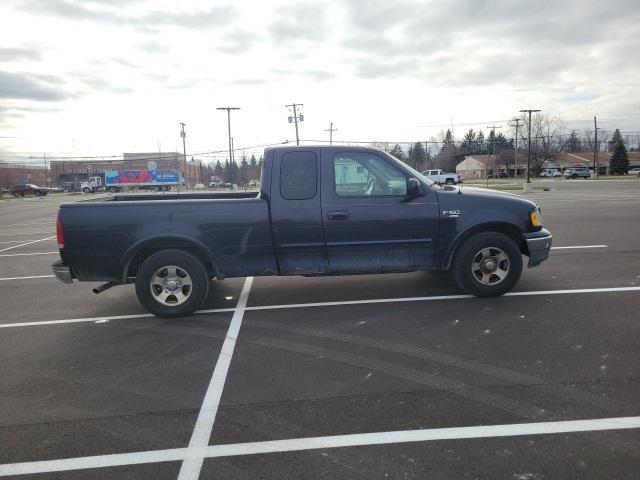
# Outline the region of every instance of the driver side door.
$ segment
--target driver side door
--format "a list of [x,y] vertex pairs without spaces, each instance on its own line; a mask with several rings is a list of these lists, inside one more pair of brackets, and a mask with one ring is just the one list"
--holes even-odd
[[439,214],[436,193],[428,188],[424,188],[424,196],[412,197],[407,196],[407,182],[410,175],[390,159],[371,151],[342,151],[337,148],[322,150],[322,216],[330,270],[333,273],[360,273],[427,269],[432,267],[436,239],[438,234]]

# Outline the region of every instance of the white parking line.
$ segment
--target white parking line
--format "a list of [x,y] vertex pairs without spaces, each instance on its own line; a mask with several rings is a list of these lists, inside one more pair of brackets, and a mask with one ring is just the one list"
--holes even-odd
[[37,276],[32,276],[12,277],[0,277],[0,281],[20,280],[27,279],[51,278],[54,278],[54,275],[41,275]]
[[606,245],[577,245],[573,246],[561,246],[551,247],[552,250],[569,249],[579,249],[600,248],[608,248],[608,246]]
[[[440,301],[477,298],[472,295],[461,294],[459,295],[429,296],[423,297],[406,297],[359,300],[292,304],[247,306],[244,311],[253,311],[287,309],[319,307],[349,305],[406,302]],[[75,323],[144,318],[152,317],[152,314],[131,314],[131,315],[96,317],[28,322],[0,324],[0,328],[8,328]],[[527,296],[598,293],[608,293],[640,291],[640,286],[632,286],[630,287],[616,287],[581,289],[531,291],[509,292],[503,296]],[[193,313],[197,315],[204,314],[236,312],[236,308],[203,309]]]
[[8,254],[0,254],[0,257],[8,257],[25,256],[40,255],[44,255],[59,254],[59,252],[58,251],[54,251],[52,252],[42,252],[28,253]]
[[198,480],[205,456],[201,450],[208,445],[227,375],[244,314],[248,298],[253,281],[253,277],[247,277],[240,295],[225,339],[209,385],[204,398],[187,450],[187,457],[183,462],[179,473],[178,480]]
[[0,250],[0,253],[6,251],[13,249],[19,248],[23,246],[26,246],[31,244],[40,242],[56,238],[55,234],[54,236],[52,236],[36,240],[27,242],[22,244],[16,245],[9,247],[3,248],[5,249]]
[[71,458],[45,461],[17,463],[0,465],[0,476],[35,474],[130,465],[146,464],[182,460],[186,463],[200,459],[225,457],[360,446],[383,445],[446,440],[477,439],[584,432],[632,429],[640,428],[640,416],[577,420],[461,427],[395,431],[299,438],[280,440],[204,446],[196,449],[184,448]]

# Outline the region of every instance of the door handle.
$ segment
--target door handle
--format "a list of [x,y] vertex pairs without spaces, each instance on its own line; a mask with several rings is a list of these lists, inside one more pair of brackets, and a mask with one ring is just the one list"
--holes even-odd
[[327,212],[327,218],[331,220],[345,220],[349,218],[349,212],[346,210],[331,210]]

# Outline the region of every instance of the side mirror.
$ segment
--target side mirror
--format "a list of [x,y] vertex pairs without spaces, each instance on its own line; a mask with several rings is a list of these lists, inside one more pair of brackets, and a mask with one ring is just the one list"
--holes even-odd
[[409,178],[407,184],[407,195],[411,197],[416,197],[420,195],[421,193],[421,186],[419,181],[415,178]]

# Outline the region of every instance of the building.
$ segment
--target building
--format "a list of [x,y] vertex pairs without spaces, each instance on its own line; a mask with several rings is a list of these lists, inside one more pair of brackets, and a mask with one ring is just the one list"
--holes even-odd
[[92,176],[100,176],[104,179],[104,172],[111,170],[147,170],[152,168],[161,169],[174,169],[180,171],[184,183],[187,187],[191,187],[198,183],[202,183],[202,174],[201,161],[192,159],[186,162],[183,153],[173,152],[124,152],[121,159],[101,160],[97,159],[85,160],[51,160],[51,177],[54,184],[63,186],[77,185]]
[[[456,166],[456,173],[466,179],[486,179],[487,173],[491,176],[495,172],[499,176],[504,176],[507,172],[505,165],[499,165],[501,158],[497,155],[473,155],[467,157]],[[568,167],[583,166],[593,168],[593,152],[563,152],[554,155],[551,159],[545,160],[542,164],[542,169],[556,169],[562,171]],[[518,165],[509,165],[508,177],[526,175],[526,153],[518,152]],[[598,171],[600,175],[609,175],[609,165],[612,153],[600,152],[597,157]],[[629,159],[631,168],[640,167],[640,152],[628,152]]]
[[44,165],[34,164],[4,163],[0,161],[0,187],[4,188],[8,188],[14,185],[30,183],[40,186],[47,186],[47,174],[48,170]]
[[472,155],[465,157],[463,161],[456,165],[456,173],[464,179],[480,179],[487,178],[487,174],[499,176],[508,176],[512,177],[526,174],[526,164],[521,163],[521,157],[518,158],[519,162],[517,165],[512,164],[508,166],[508,173],[506,165],[501,164],[500,155]]
[[[593,152],[564,152],[558,154],[552,159],[546,160],[543,164],[543,168],[563,170],[569,167],[580,166],[585,166],[593,169],[594,156]],[[596,159],[599,175],[609,175],[609,166],[612,154],[608,152],[599,152]],[[630,168],[640,167],[640,152],[628,152],[630,164]]]

